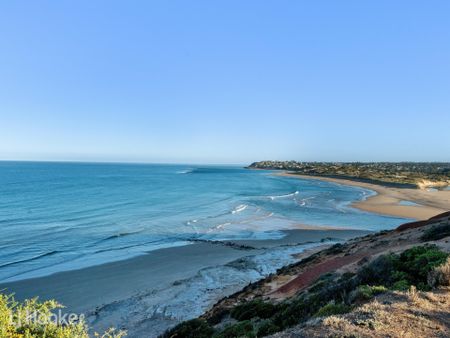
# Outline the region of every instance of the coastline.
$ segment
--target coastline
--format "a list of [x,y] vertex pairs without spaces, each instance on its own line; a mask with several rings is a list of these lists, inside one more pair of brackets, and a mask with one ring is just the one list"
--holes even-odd
[[[427,219],[450,210],[450,190],[429,191],[418,189],[389,187],[371,183],[355,181],[346,179],[304,175],[286,172],[283,172],[276,175],[287,177],[302,179],[317,180],[352,186],[359,187],[375,191],[377,194],[369,197],[365,200],[352,203],[353,207],[364,211],[387,215],[414,219],[419,220]],[[418,205],[402,205],[401,202],[411,202]]]
[[[144,255],[124,260],[81,269],[61,272],[47,276],[0,284],[0,289],[7,293],[15,293],[15,297],[19,300],[38,296],[41,300],[54,299],[66,306],[65,312],[84,313],[89,323],[95,330],[100,331],[112,326],[129,330],[129,337],[141,337],[144,332],[149,336],[156,336],[181,321],[200,315],[219,300],[240,290],[248,284],[265,277],[279,268],[297,261],[321,248],[356,237],[367,235],[371,231],[344,229],[295,229],[282,231],[287,235],[279,239],[255,240],[237,240],[224,243],[214,242],[204,242],[152,251]],[[192,299],[195,299],[196,307],[192,308]]]
[[[296,224],[292,230],[281,230],[287,236],[276,239],[257,239],[221,241],[200,241],[187,245],[155,250],[136,257],[75,270],[60,272],[51,275],[0,284],[0,288],[6,293],[15,293],[18,300],[39,296],[41,300],[56,299],[67,307],[65,312],[85,313],[89,325],[97,331],[102,331],[112,326],[130,331],[128,337],[156,336],[179,322],[199,316],[221,299],[240,291],[248,285],[276,273],[281,268],[297,262],[328,246],[372,233],[371,231],[302,224]],[[361,187],[378,193],[364,201],[352,203],[354,207],[371,212],[409,218],[423,219],[443,212],[445,206],[450,204],[450,191],[438,194],[419,190],[384,187],[373,184],[340,179],[307,176],[285,173],[277,175],[310,180],[314,179]],[[410,201],[421,205],[399,205],[400,201]],[[440,195],[448,195],[448,199],[440,199]],[[193,298],[196,306],[192,307]]]

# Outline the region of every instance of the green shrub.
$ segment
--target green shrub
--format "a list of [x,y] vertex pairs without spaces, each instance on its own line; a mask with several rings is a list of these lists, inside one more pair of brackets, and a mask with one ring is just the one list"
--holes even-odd
[[348,313],[351,309],[351,307],[342,303],[336,304],[333,302],[331,302],[321,308],[316,312],[314,316],[317,317],[321,317],[334,315]]
[[336,274],[332,273],[326,273],[318,278],[316,282],[311,286],[309,290],[311,293],[318,292],[325,288],[329,287],[329,286],[334,279],[336,278]]
[[407,278],[411,285],[415,285],[420,289],[426,289],[428,273],[436,267],[445,263],[448,254],[439,250],[439,248],[433,245],[427,245],[423,246],[417,246],[403,252],[400,256],[397,267],[399,271],[405,272],[408,276]]
[[280,331],[280,327],[279,327],[276,325],[270,320],[264,320],[258,327],[257,332],[257,336],[259,337],[263,337]]
[[[218,333],[213,336],[215,338],[229,338],[244,337],[255,338],[256,336],[254,328],[252,322],[248,320],[245,320],[232,325],[228,326],[222,331]],[[194,337],[198,337],[196,336],[191,336]]]
[[398,255],[392,254],[380,256],[370,263],[361,269],[358,275],[362,283],[370,285],[381,285],[394,288],[399,290],[408,289],[410,285],[415,285],[418,289],[423,290],[429,289],[427,282],[427,276],[435,267],[441,265],[446,261],[448,254],[439,250],[435,245],[426,245],[424,246],[417,246],[409,249]]
[[[30,299],[20,303],[15,301],[12,295],[8,295],[0,294],[0,338],[89,338],[88,329],[84,321],[80,318],[76,321],[68,321],[63,323],[58,321],[54,310],[63,308],[62,305],[53,300],[41,302],[36,298]],[[125,332],[111,329],[100,335],[96,334],[97,337],[108,338],[119,338],[125,336]]]
[[269,318],[274,314],[276,310],[276,306],[270,303],[264,302],[258,299],[259,300],[253,300],[236,306],[232,309],[230,313],[231,317],[240,321],[245,320],[251,319],[257,317],[264,319]]
[[406,291],[410,288],[411,284],[406,280],[405,279],[401,279],[393,284],[392,287],[393,290],[402,291]]
[[335,244],[329,248],[324,251],[328,254],[336,254],[341,253],[343,252],[345,247],[344,245],[340,243],[337,243]]
[[370,286],[366,285],[361,285],[363,286],[358,287],[356,291],[355,300],[368,300],[372,298],[373,296],[372,290],[371,290]]
[[274,315],[273,320],[274,324],[278,326],[283,329],[297,324],[309,318],[311,312],[311,306],[310,302],[305,299],[301,297],[292,300],[292,301],[285,302],[281,305],[281,309]]
[[351,272],[346,272],[342,274],[339,280],[341,282],[347,281],[354,277],[355,275],[355,273]]
[[378,257],[368,264],[361,268],[358,274],[361,283],[371,285],[388,285],[392,284],[393,280],[393,274],[395,270],[396,255],[383,255]]
[[373,298],[375,296],[388,290],[387,289],[387,288],[383,286],[377,286],[361,285],[353,292],[352,301],[358,300],[361,301],[369,300]]
[[191,319],[193,320],[186,321],[179,324],[173,328],[167,331],[160,337],[167,338],[171,337],[176,338],[208,338],[212,336],[214,332],[214,330],[205,320],[201,319]]
[[450,236],[450,223],[446,223],[446,224],[437,225],[433,226],[425,231],[425,233],[420,238],[424,241],[432,241],[439,240],[448,236]]
[[372,286],[370,287],[373,295],[375,296],[385,292],[387,291],[387,288],[383,286],[379,285],[377,286]]

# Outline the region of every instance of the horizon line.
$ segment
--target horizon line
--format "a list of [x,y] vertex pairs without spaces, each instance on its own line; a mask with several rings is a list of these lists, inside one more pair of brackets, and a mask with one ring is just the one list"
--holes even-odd
[[244,163],[212,163],[184,162],[162,162],[154,161],[156,162],[148,161],[122,161],[82,160],[46,160],[24,159],[0,159],[0,163],[5,162],[37,163],[50,163],[95,164],[124,164],[147,165],[194,165],[198,166],[202,165],[215,166],[248,166],[253,163],[269,161],[274,162],[287,162],[310,163],[337,163],[346,164],[369,163],[421,163],[450,164],[450,161],[407,161],[403,160],[399,161],[325,161],[319,161],[283,160],[268,160],[252,161]]

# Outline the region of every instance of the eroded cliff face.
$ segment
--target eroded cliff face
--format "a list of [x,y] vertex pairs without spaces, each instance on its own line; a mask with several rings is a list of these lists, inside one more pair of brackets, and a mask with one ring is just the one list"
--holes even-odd
[[422,189],[433,188],[439,189],[448,187],[450,184],[450,180],[444,181],[437,181],[425,180],[421,180],[416,183],[418,187],[418,188]]

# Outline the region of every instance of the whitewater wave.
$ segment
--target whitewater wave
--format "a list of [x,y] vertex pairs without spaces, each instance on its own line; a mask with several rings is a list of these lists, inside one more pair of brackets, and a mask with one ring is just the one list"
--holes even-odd
[[181,170],[176,172],[176,174],[187,174],[192,173],[194,169],[187,169],[185,170]]
[[298,201],[298,204],[301,206],[306,206],[306,205],[310,199],[311,200],[315,198],[316,197],[308,197],[310,198],[305,198]]
[[245,210],[246,208],[247,210],[248,205],[245,204],[241,204],[231,211],[232,214],[236,214],[241,212]]
[[231,225],[233,223],[225,222],[227,223],[220,224],[214,227],[214,229],[219,230],[223,230],[225,226]]
[[284,198],[293,197],[296,195],[297,195],[301,192],[298,191],[295,191],[295,192],[287,194],[280,195],[268,196],[268,198],[272,200]]

